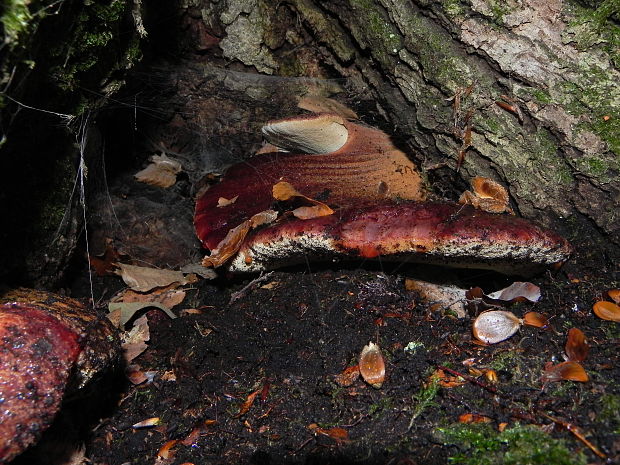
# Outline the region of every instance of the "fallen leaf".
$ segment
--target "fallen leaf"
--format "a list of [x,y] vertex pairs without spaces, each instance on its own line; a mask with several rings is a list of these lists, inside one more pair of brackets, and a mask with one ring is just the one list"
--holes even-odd
[[458,419],[459,423],[471,424],[472,423],[488,423],[493,422],[491,418],[483,415],[472,413],[466,413],[461,415],[460,415]]
[[467,301],[466,290],[453,286],[440,285],[420,280],[407,278],[405,281],[405,289],[409,291],[415,292],[423,303],[427,304],[432,311],[439,310],[448,310],[454,312],[458,318],[464,318],[466,315],[465,305]]
[[244,221],[233,229],[229,230],[227,234],[211,252],[209,256],[203,258],[202,265],[206,267],[219,267],[225,263],[237,253],[243,241],[251,229],[274,221],[277,217],[278,213],[272,210],[265,210],[254,215],[249,219]]
[[599,301],[594,304],[593,309],[594,313],[600,318],[606,320],[617,322],[620,322],[620,306],[612,302],[604,301]]
[[582,382],[586,382],[590,379],[581,364],[575,361],[566,361],[553,366],[550,361],[545,368],[542,378],[543,382],[554,382],[566,380]]
[[320,435],[327,436],[338,441],[348,440],[348,434],[347,430],[338,427],[334,427],[326,429],[320,427],[314,423],[307,426],[315,435]]
[[441,369],[436,369],[431,375],[427,384],[430,385],[436,380],[441,387],[447,388],[451,388],[460,386],[465,384],[465,380],[459,376],[453,376],[447,373]]
[[482,312],[476,319],[473,324],[473,334],[475,338],[487,344],[493,344],[501,342],[513,336],[518,330],[522,322],[520,319],[515,316],[512,312],[496,310]]
[[501,290],[488,294],[488,297],[495,300],[512,303],[517,302],[521,302],[526,300],[534,303],[539,301],[541,296],[541,292],[539,287],[529,282],[514,282],[513,284]]
[[364,347],[359,358],[359,370],[362,377],[368,384],[377,389],[381,387],[385,378],[385,365],[381,351],[378,345],[377,345],[372,342],[368,342],[370,343]]
[[151,157],[152,163],[142,170],[134,175],[134,176],[137,181],[163,188],[167,188],[170,187],[176,183],[176,177],[183,167],[179,162],[168,157],[164,154]]
[[209,427],[217,423],[217,420],[204,420],[206,421],[199,422],[185,438],[180,442],[186,446],[192,446],[199,439],[202,434],[206,432]]
[[197,263],[192,263],[181,267],[180,271],[186,274],[194,274],[199,276],[205,279],[209,279],[209,280],[217,278],[217,273],[213,270],[205,267],[199,262]]
[[89,260],[90,264],[94,269],[97,276],[106,276],[115,275],[114,271],[121,258],[121,256],[109,240],[104,253],[102,256],[89,256]]
[[122,339],[123,341],[121,345],[126,363],[129,364],[134,359],[146,350],[147,346],[146,341],[149,341],[150,335],[147,316],[143,315],[135,321],[133,326],[130,331],[123,334]]
[[261,391],[261,389],[259,389],[249,394],[246,399],[241,406],[239,412],[233,417],[235,418],[239,418],[244,415],[249,411],[253,404],[256,397]]
[[137,429],[152,427],[157,426],[161,424],[161,419],[158,417],[152,417],[132,425],[132,428]]
[[161,304],[165,307],[170,309],[179,304],[185,299],[186,293],[183,289],[177,289],[177,284],[172,284],[163,288],[158,288],[148,293],[143,293],[134,291],[131,289],[126,289],[120,292],[113,297],[109,302],[121,302],[125,303],[138,302],[142,302],[149,303],[156,302]]
[[180,441],[175,439],[176,440],[170,440],[165,443],[159,450],[157,454],[157,457],[163,459],[168,459],[173,457],[174,453],[175,452],[171,449]]
[[584,333],[579,328],[571,328],[568,333],[567,341],[565,347],[565,352],[569,361],[580,362],[585,360],[589,351],[589,347]]
[[147,381],[148,377],[141,369],[139,365],[134,364],[126,366],[125,370],[125,374],[128,380],[134,385],[138,385],[143,383]]
[[128,321],[130,321],[137,312],[143,309],[151,307],[157,308],[161,310],[172,319],[176,318],[176,315],[167,307],[157,302],[132,302],[128,303],[120,302],[110,302],[108,305],[109,312],[108,317],[116,327],[122,328]]
[[335,212],[330,207],[323,203],[308,197],[300,193],[289,183],[284,181],[280,181],[274,185],[272,189],[273,197],[277,200],[282,201],[286,201],[296,197],[303,199],[313,204],[312,206],[304,206],[296,208],[292,212],[294,216],[300,219],[310,219],[330,215]]
[[339,374],[335,376],[335,381],[339,386],[346,387],[350,386],[359,378],[360,374],[359,365],[351,366],[346,368]]
[[167,270],[124,264],[117,264],[120,269],[117,273],[121,276],[126,285],[135,291],[146,292],[158,287],[165,287],[173,283],[177,283],[181,285],[186,284],[188,281],[183,273],[179,271]]
[[231,205],[235,203],[239,196],[237,195],[230,199],[227,199],[221,196],[218,200],[217,207],[220,208],[225,207]]
[[523,324],[530,326],[541,328],[546,328],[549,326],[549,322],[548,318],[544,315],[540,313],[536,312],[527,312],[524,316],[523,320]]
[[507,190],[500,184],[488,178],[478,176],[471,179],[471,184],[473,191],[465,191],[459,199],[459,203],[464,204],[469,204],[480,210],[492,213],[501,213],[506,212],[515,214],[509,206],[509,196]]

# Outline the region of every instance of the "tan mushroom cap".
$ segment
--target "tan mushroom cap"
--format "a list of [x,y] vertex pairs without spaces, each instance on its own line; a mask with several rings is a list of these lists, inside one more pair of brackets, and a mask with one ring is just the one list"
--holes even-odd
[[268,142],[283,150],[296,153],[323,154],[334,152],[343,147],[348,140],[349,134],[342,117],[334,114],[320,114],[316,115],[301,116],[270,122],[261,128],[263,135]]

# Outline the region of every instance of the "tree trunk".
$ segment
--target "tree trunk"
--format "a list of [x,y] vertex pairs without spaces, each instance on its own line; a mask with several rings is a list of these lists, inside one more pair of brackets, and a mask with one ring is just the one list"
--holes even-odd
[[[442,197],[457,198],[474,175],[492,178],[507,186],[517,213],[561,230],[578,246],[581,258],[617,260],[620,230],[616,207],[620,200],[620,71],[618,14],[609,0],[594,8],[563,0],[541,1],[454,0],[442,2],[395,0],[288,0],[275,3],[261,0],[228,0],[216,2],[189,0],[186,21],[195,41],[226,59],[228,68],[282,76],[300,75],[337,79],[328,82],[345,85],[349,102],[359,110],[363,120],[381,127],[423,168],[436,192]],[[281,93],[269,101],[283,101]]]

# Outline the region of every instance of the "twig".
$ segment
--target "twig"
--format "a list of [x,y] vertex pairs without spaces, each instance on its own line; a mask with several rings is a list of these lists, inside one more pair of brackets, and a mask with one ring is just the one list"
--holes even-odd
[[274,272],[272,271],[258,277],[250,282],[240,290],[232,294],[229,303],[229,305],[235,302],[243,297],[250,291],[254,289],[259,284],[267,280]]

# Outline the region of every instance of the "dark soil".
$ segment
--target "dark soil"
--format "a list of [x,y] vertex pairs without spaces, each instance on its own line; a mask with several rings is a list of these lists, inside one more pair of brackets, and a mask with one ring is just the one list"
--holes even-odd
[[[185,286],[189,295],[174,310],[179,317],[171,320],[158,310],[149,311],[150,341],[148,349],[133,362],[153,379],[136,386],[127,381],[121,368],[99,381],[90,395],[69,399],[57,425],[47,435],[47,443],[61,442],[61,438],[85,442],[89,463],[104,465],[139,464],[399,464],[474,463],[554,464],[617,463],[620,459],[620,367],[618,351],[620,332],[618,324],[596,318],[590,309],[607,289],[619,286],[617,267],[575,240],[576,256],[560,271],[529,278],[542,289],[543,300],[535,304],[519,303],[509,309],[520,317],[531,310],[545,314],[552,322],[546,330],[524,326],[511,339],[493,346],[481,346],[472,340],[471,326],[476,310],[462,320],[440,310],[433,312],[404,287],[404,278],[414,276],[467,286],[481,286],[488,292],[504,287],[514,279],[478,271],[458,272],[400,264],[384,266],[380,263],[316,264],[274,272],[253,283],[256,276],[225,276]],[[102,254],[109,239],[124,261],[173,269],[197,261],[203,255],[192,228],[193,196],[205,171],[215,170],[225,154],[229,163],[252,153],[260,139],[256,126],[283,108],[274,100],[258,114],[253,102],[246,102],[228,125],[220,108],[238,95],[209,94],[217,79],[204,79],[199,91],[213,96],[171,105],[162,125],[150,137],[184,163],[184,171],[175,186],[166,190],[139,184],[132,177],[156,146],[122,149],[120,141],[130,140],[133,113],[109,115],[108,127],[109,153],[119,152],[111,163],[109,183],[101,181],[89,211],[90,255]],[[544,384],[541,379],[546,363],[561,363],[568,329],[581,328],[590,343],[590,352],[583,364],[589,376],[589,382],[562,381]],[[370,340],[381,347],[388,373],[381,389],[373,388],[359,378],[349,386],[338,385],[335,377],[356,362],[362,349]],[[72,279],[65,284],[74,297],[91,298],[85,248]],[[102,309],[123,284],[118,276],[94,277],[94,300]],[[442,386],[430,376],[443,366],[466,377],[454,386]],[[38,449],[21,458],[18,463],[50,463],[49,449]],[[458,422],[462,414],[484,415],[490,423],[481,425]],[[131,425],[157,416],[159,424],[140,428]],[[192,86],[180,79],[183,95],[192,95]],[[495,370],[497,383],[484,377],[486,370]],[[240,134],[234,144],[226,132]]]
[[[472,341],[471,325],[476,309],[462,319],[430,309],[404,288],[404,277],[414,275],[471,286],[477,283],[489,291],[502,287],[513,280],[480,271],[459,272],[400,264],[387,267],[371,262],[328,267],[318,264],[266,274],[263,278],[226,276],[188,286],[188,297],[174,311],[191,308],[200,311],[171,319],[156,309],[148,313],[151,337],[148,349],[135,361],[143,372],[151,372],[152,380],[134,387],[121,373],[99,382],[96,395],[67,402],[66,414],[88,419],[76,435],[86,441],[86,455],[92,463],[103,465],[162,463],[349,464],[436,464],[457,458],[456,463],[612,463],[619,459],[620,400],[618,350],[620,335],[617,323],[600,320],[591,313],[592,305],[614,281],[579,268],[574,260],[562,270],[531,279],[542,288],[543,299],[535,304],[517,303],[509,309],[519,316],[532,309],[546,315],[552,322],[547,330],[524,326],[509,341],[485,347]],[[574,326],[585,332],[591,349],[584,366],[591,380],[585,383],[566,381],[544,384],[541,378],[546,362],[562,362],[567,331]],[[369,386],[360,378],[348,387],[337,384],[335,376],[356,363],[361,350],[370,341],[379,344],[386,360],[387,376],[380,390]],[[147,198],[170,205],[178,198],[177,216],[170,214],[163,222],[189,216],[182,206],[192,206],[181,187],[166,192],[120,177],[123,197],[139,206],[117,220],[153,214],[141,207]],[[538,451],[523,450],[523,444],[497,440],[479,441],[475,435],[497,436],[500,425],[511,431],[533,424],[524,434],[543,430],[542,437],[520,438]],[[123,285],[118,277],[94,277],[94,291],[101,307]],[[440,367],[448,367],[468,377],[463,384],[452,387],[436,386],[430,376]],[[199,251],[182,243],[153,253],[170,261],[192,258]],[[73,294],[87,298],[91,292],[86,270],[77,274]],[[487,426],[459,424],[460,415],[479,414],[489,418]],[[569,428],[582,433],[609,461],[597,456]],[[138,428],[131,426],[155,416],[161,420],[157,426]],[[168,458],[157,458],[164,444],[176,439]],[[64,422],[47,436],[57,439],[68,428]],[[481,373],[491,368],[498,374],[496,385]],[[254,392],[254,400],[246,412],[242,405]],[[30,453],[20,463],[37,463]],[[110,196],[121,195],[113,184]],[[172,238],[186,227],[171,232]],[[167,238],[162,231],[155,240]]]

